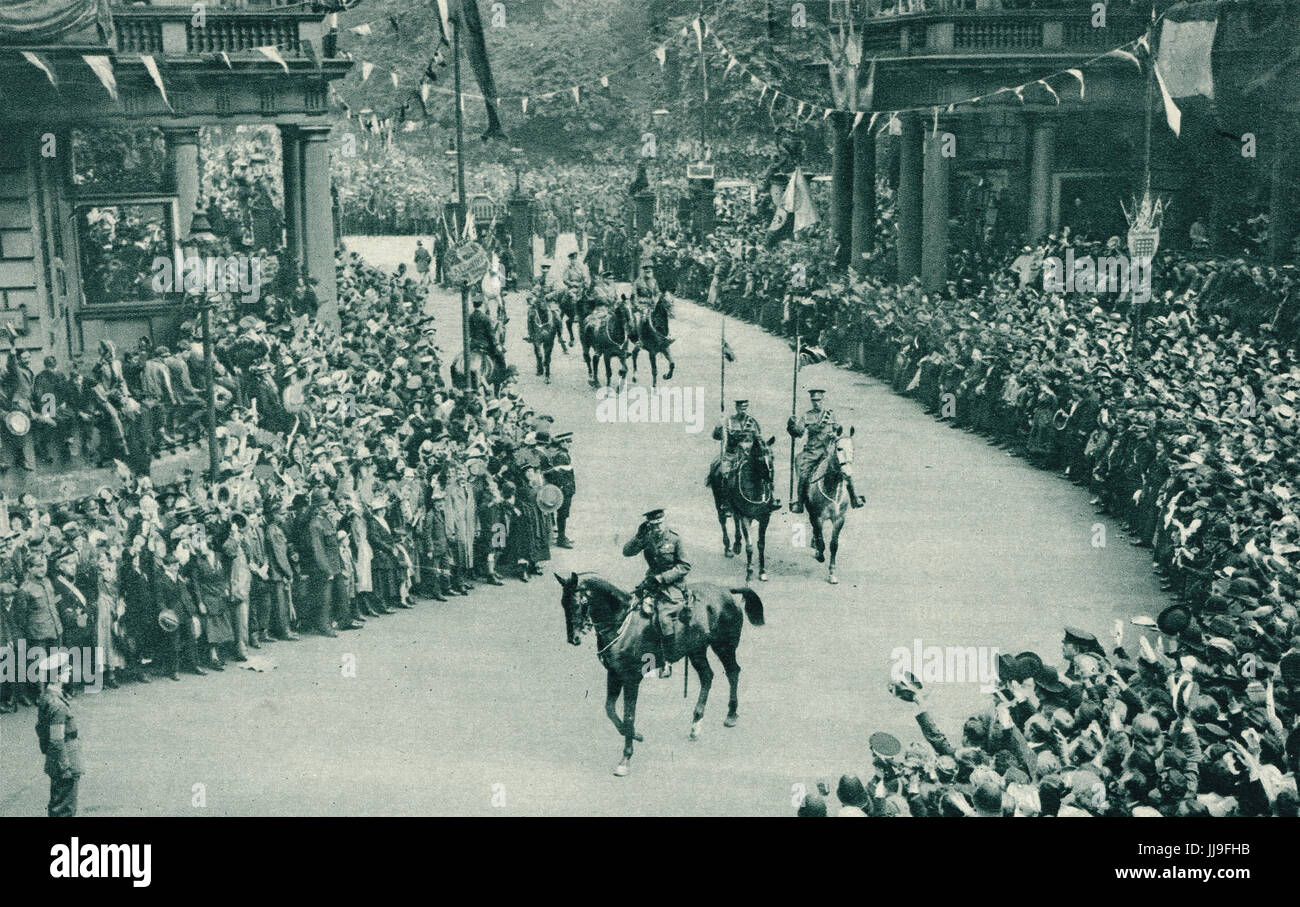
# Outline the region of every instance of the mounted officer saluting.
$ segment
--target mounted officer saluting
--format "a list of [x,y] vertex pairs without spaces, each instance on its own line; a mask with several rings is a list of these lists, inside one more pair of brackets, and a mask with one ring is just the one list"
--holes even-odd
[[646,576],[634,591],[634,600],[639,601],[643,615],[654,617],[662,640],[659,677],[666,678],[671,676],[670,658],[676,629],[676,618],[686,602],[686,579],[691,565],[686,561],[680,535],[663,524],[664,509],[653,509],[644,514],[644,521],[638,529],[635,537],[623,546],[623,555],[629,558],[643,553],[647,564]]
[[[793,439],[807,435],[803,448],[796,457],[795,463],[799,476],[798,490],[791,504],[791,512],[802,513],[810,479],[815,473],[842,433],[843,427],[836,421],[832,410],[822,408],[826,390],[818,388],[808,389],[811,403],[810,408],[802,417],[790,416],[787,425],[787,431]],[[864,501],[854,490],[851,477],[846,476],[850,501],[855,508],[863,506]]]

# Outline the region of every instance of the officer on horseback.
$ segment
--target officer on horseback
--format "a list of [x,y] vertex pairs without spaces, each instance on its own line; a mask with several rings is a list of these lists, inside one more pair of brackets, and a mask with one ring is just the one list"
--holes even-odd
[[478,351],[490,357],[497,365],[500,373],[504,374],[507,370],[506,360],[497,340],[496,329],[490,317],[484,310],[484,298],[480,290],[472,299],[473,310],[470,314],[468,324],[469,344],[471,351]]
[[625,558],[643,554],[647,564],[647,574],[634,591],[634,606],[638,603],[644,615],[654,617],[662,639],[659,678],[671,677],[671,667],[668,657],[676,629],[676,617],[686,602],[686,579],[691,565],[686,561],[680,536],[674,531],[663,524],[664,509],[654,509],[646,512],[635,537],[624,545],[622,550]]
[[533,325],[544,325],[553,322],[557,327],[556,335],[562,350],[567,353],[568,348],[562,333],[558,330],[561,314],[554,294],[548,290],[547,281],[550,265],[542,264],[542,273],[536,280],[529,292],[529,314],[528,324],[529,334],[524,339],[531,343],[543,342],[543,337],[534,338],[532,335]]
[[586,264],[579,260],[577,251],[571,251],[568,256],[569,261],[562,276],[562,282],[575,301],[582,299],[591,283],[591,276]]
[[642,263],[640,274],[634,284],[634,294],[637,305],[648,311],[657,302],[661,295],[661,291],[654,275],[652,265],[648,263]]
[[[739,464],[740,443],[747,438],[759,445],[763,444],[761,426],[748,410],[748,399],[738,399],[734,401],[736,411],[725,419],[725,424],[716,426],[713,432],[713,440],[720,441],[726,437],[726,451],[713,461],[710,470],[710,475],[716,475],[724,481],[729,480]],[[773,490],[769,479],[764,490],[770,498],[772,509],[780,509],[780,501],[772,495]]]
[[[808,392],[810,397],[810,409],[801,417],[790,416],[786,430],[793,439],[808,435],[795,463],[799,476],[799,485],[795,500],[791,502],[791,511],[797,513],[803,512],[803,502],[807,493],[810,478],[827,455],[832,452],[844,428],[836,421],[832,410],[822,408],[826,390],[812,387]],[[845,477],[850,501],[855,508],[862,507],[865,500],[856,494],[850,476]]]

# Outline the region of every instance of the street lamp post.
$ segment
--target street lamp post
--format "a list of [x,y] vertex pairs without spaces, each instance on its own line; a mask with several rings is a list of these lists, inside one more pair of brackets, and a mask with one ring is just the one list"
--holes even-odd
[[[211,331],[211,303],[206,294],[202,292],[199,303],[204,359],[206,390],[206,418],[209,459],[209,481],[216,482],[219,476],[219,458],[216,429],[214,358]],[[204,209],[197,208],[191,222],[190,232],[184,243],[187,262],[191,257],[200,259],[200,266],[206,275],[206,269],[201,262],[201,256],[217,239],[211,228]]]

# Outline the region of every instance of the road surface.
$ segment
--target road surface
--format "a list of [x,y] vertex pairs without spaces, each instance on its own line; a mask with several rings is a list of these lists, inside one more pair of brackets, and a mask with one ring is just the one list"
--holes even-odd
[[[775,514],[768,533],[770,582],[754,584],[765,603],[768,626],[743,630],[739,726],[725,730],[726,683],[719,669],[700,741],[686,740],[697,678],[683,701],[680,665],[670,680],[643,683],[637,720],[643,734],[628,778],[613,777],[622,742],[603,714],[604,676],[589,638],[580,649],[566,644],[555,572],[596,571],[629,589],[644,567],[618,550],[648,508],[661,505],[684,539],[694,579],[741,584],[744,560],[726,560],[703,475],[717,448],[719,314],[681,302],[673,328],[679,370],[672,383],[704,398],[701,432],[684,423],[602,423],[577,353],[557,355],[552,386],[533,378],[520,297],[514,297],[508,351],[530,404],[573,433],[578,493],[569,530],[577,548],[555,551],[546,576],[372,620],[361,631],[265,648],[274,668],[159,681],[75,700],[87,767],[80,796],[84,815],[790,815],[793,785],[869,770],[868,734],[885,729],[906,742],[921,739],[910,709],[885,690],[897,650],[917,645],[1032,649],[1059,662],[1061,627],[1070,622],[1108,638],[1115,620],[1158,611],[1164,602],[1145,551],[1131,547],[1116,526],[1094,514],[1085,491],[1010,456],[977,437],[942,425],[874,380],[825,362],[801,371],[801,387],[826,387],[828,404],[856,433],[856,482],[868,505],[850,515],[842,538],[838,586],[829,586],[802,537],[801,516]],[[727,397],[746,396],[767,434],[777,434],[778,493],[784,497],[789,444],[782,430],[791,405],[789,345],[743,323],[731,322],[726,334],[739,359],[727,367]],[[29,711],[0,717],[0,815],[43,815],[47,790]],[[932,710],[950,733],[985,700],[976,682],[930,684]],[[414,238],[351,241],[372,262],[391,265],[410,257]],[[458,298],[435,299],[444,351],[456,347]],[[1105,527],[1107,545],[1096,547],[1097,523]]]

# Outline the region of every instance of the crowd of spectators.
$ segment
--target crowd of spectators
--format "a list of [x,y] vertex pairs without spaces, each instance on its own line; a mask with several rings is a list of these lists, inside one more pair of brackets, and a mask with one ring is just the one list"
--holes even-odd
[[[353,252],[338,259],[341,329],[317,322],[313,306],[292,307],[265,300],[257,313],[243,313],[226,294],[210,299],[219,354],[216,379],[227,392],[221,422],[219,475],[188,473],[176,483],[155,484],[144,471],[119,466],[119,482],[83,499],[44,504],[25,494],[0,528],[0,657],[8,661],[58,646],[93,649],[97,674],[106,686],[222,669],[228,661],[247,662],[253,649],[309,631],[331,636],[424,601],[467,595],[478,585],[531,580],[549,557],[554,523],[561,546],[574,486],[567,434],[555,433],[551,417],[530,409],[509,380],[499,390],[450,388],[443,381],[434,319],[423,310],[427,283],[369,266]],[[0,713],[31,705],[40,690],[10,676],[0,682]],[[110,347],[95,368],[125,404],[135,398]],[[205,395],[204,371],[181,353],[175,385]],[[192,350],[195,325],[182,324],[182,351]]]
[[[840,781],[841,814],[902,815],[1295,815],[1300,736],[1300,481],[1296,425],[1300,372],[1295,353],[1295,315],[1287,305],[1293,269],[1268,271],[1238,262],[1197,262],[1178,252],[1158,261],[1151,301],[1103,293],[1049,292],[1042,281],[1044,259],[1076,244],[1081,255],[1115,247],[1054,236],[1041,246],[1003,255],[957,253],[947,288],[927,294],[916,282],[899,287],[872,274],[882,261],[868,262],[864,276],[837,272],[820,236],[771,244],[759,222],[694,242],[660,241],[654,253],[659,284],[791,337],[798,329],[803,348],[875,375],[940,418],[1089,488],[1096,507],[1125,526],[1133,544],[1148,548],[1174,602],[1156,618],[1139,614],[1137,646],[1104,648],[1090,631],[1070,629],[1060,669],[1030,651],[1001,661],[1001,684],[993,707],[967,721],[961,746],[950,745],[925,714],[919,718],[926,742],[903,749],[888,735],[875,739],[875,777],[865,785],[852,775]],[[1214,294],[1215,282],[1250,280],[1252,273],[1269,306]],[[919,685],[895,684],[902,698],[923,698]],[[814,794],[800,811],[820,815],[825,802]]]

